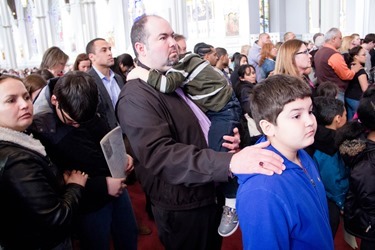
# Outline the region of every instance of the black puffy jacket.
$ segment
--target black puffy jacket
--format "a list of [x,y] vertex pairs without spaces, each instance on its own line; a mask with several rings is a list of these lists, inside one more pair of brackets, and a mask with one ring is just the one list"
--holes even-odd
[[9,141],[5,141],[0,137],[0,239],[0,244],[7,249],[49,249],[58,245],[69,237],[73,216],[77,211],[83,187],[77,184],[69,184],[65,186],[62,175],[57,172],[57,168],[52,164],[49,158],[40,153],[14,142]]
[[351,168],[351,172],[349,182],[349,190],[345,201],[344,220],[345,229],[351,234],[363,239],[370,240],[375,240],[375,143],[369,140],[355,139],[357,140],[345,141],[340,147],[340,153],[343,155],[346,162]]

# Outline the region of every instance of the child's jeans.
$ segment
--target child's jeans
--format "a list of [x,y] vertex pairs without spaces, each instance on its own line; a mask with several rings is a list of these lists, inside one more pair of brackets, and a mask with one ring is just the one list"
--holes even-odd
[[211,120],[211,125],[208,134],[208,144],[210,148],[216,151],[226,152],[228,149],[222,147],[222,143],[224,142],[223,137],[225,135],[233,135],[233,129],[239,126],[240,122],[241,109],[240,104],[238,100],[235,96],[234,91],[231,98],[228,102],[221,110],[217,112],[209,111],[206,112],[207,117]]

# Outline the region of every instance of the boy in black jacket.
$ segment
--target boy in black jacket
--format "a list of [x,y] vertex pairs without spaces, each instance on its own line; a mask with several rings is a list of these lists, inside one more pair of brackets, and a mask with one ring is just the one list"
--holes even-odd
[[[49,83],[40,93],[34,104],[35,112],[33,124],[29,129],[44,145],[52,161],[63,171],[70,171],[64,166],[72,166],[89,174],[90,178],[87,182],[82,205],[82,212],[78,219],[77,231],[81,249],[109,249],[111,235],[116,249],[137,249],[137,227],[129,196],[124,184],[125,178],[112,178],[99,142],[110,130],[106,122],[96,114],[98,102],[98,91],[94,79],[86,73],[75,71],[67,74],[57,79],[52,79]],[[124,171],[133,168],[133,160],[129,157],[128,166],[124,166]]]

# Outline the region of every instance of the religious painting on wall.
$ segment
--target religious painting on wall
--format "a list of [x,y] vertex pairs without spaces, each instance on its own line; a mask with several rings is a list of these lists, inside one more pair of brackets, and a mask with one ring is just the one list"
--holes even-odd
[[238,12],[230,12],[224,15],[226,31],[226,36],[238,36],[239,34],[239,17]]

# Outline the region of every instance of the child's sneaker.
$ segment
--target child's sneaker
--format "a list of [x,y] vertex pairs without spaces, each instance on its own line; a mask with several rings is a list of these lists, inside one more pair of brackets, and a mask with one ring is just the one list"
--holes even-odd
[[218,228],[218,232],[220,236],[226,237],[232,235],[237,229],[239,225],[238,218],[236,211],[236,209],[228,207],[229,206],[223,206],[223,212],[220,224]]

